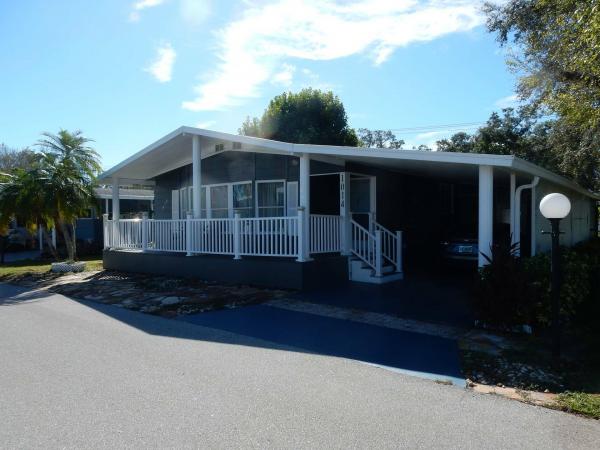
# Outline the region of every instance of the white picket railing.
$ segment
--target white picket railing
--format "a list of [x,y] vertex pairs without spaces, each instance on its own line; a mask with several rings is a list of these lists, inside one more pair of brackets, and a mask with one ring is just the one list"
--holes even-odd
[[113,220],[104,219],[104,248],[127,249],[137,249],[166,252],[185,252],[189,254],[213,254],[234,255],[237,259],[241,256],[264,256],[299,257],[300,249],[300,230],[299,217],[280,217],[246,218],[237,217],[233,219],[196,219],[160,220],[146,219],[118,220],[116,226]]
[[113,246],[117,246],[121,248],[130,249],[137,249],[142,248],[142,221],[139,219],[123,219],[118,221],[117,225],[117,229],[114,230],[113,241]]
[[233,219],[189,219],[191,231],[191,243],[188,247],[188,252],[194,253],[213,254],[221,254],[230,255],[234,254],[234,232]]
[[333,253],[342,251],[342,218],[338,215],[310,215],[310,253],[316,254],[319,253]]
[[290,257],[297,256],[299,252],[299,242],[298,235],[299,225],[298,217],[278,217],[274,218],[248,218],[240,219],[239,224],[239,254],[251,256],[271,256]]
[[186,252],[186,220],[181,219],[177,220],[146,220],[147,226],[147,249],[158,251],[173,252]]

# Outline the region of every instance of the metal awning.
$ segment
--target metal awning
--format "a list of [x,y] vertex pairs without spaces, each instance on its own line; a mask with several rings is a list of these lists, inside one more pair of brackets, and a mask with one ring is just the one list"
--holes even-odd
[[[213,131],[190,127],[180,127],[103,173],[99,178],[100,182],[110,184],[114,178],[118,178],[121,184],[147,183],[156,176],[192,163],[192,136],[199,136],[202,160],[222,151],[242,151],[299,156],[306,152],[313,159],[336,163],[352,162],[389,170],[426,176],[461,177],[477,177],[477,166],[486,165],[505,170],[530,179],[535,176],[568,188],[593,198],[600,199],[600,195],[591,192],[571,181],[548,170],[511,155],[460,153],[414,150],[405,150],[295,144]],[[217,144],[223,144],[221,148],[217,149]]]

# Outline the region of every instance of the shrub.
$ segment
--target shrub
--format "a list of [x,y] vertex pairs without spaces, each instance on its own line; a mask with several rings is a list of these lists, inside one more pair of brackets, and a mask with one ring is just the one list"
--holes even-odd
[[[561,248],[561,317],[562,321],[567,325],[587,326],[597,320],[600,309],[600,291],[599,287],[600,267],[600,239],[594,239],[569,248]],[[551,322],[550,273],[550,254],[540,254],[523,260],[524,270],[534,287],[536,298],[534,324],[547,327]]]
[[474,308],[477,318],[488,325],[511,328],[515,326],[531,323],[534,310],[535,298],[533,287],[523,269],[522,260],[516,256],[518,244],[510,245],[494,245],[491,249],[491,257],[484,254],[489,263],[479,270],[479,278],[475,286],[474,299]]
[[[524,324],[542,327],[551,325],[550,270],[550,254],[540,254],[530,258],[518,258],[515,253],[516,247],[496,246],[492,250],[491,263],[481,269],[474,297],[475,312],[479,320],[495,326],[508,327]],[[561,248],[561,271],[562,275],[561,294],[561,319],[566,326],[597,328],[600,315],[600,239],[593,239],[570,248]]]

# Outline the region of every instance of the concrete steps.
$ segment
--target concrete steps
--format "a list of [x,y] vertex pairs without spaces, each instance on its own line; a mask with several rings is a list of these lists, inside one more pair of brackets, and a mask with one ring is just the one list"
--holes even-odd
[[403,279],[403,273],[395,272],[395,267],[391,265],[384,265],[382,268],[382,275],[378,277],[375,275],[375,271],[361,260],[355,257],[348,257],[349,271],[349,278],[351,281],[375,284],[381,284],[401,280]]

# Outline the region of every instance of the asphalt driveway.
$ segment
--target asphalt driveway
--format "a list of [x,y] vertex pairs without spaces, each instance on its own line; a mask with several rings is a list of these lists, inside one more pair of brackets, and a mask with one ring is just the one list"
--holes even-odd
[[100,304],[73,301],[65,297],[44,292],[18,294],[18,290],[0,284],[0,446],[4,448],[399,448],[596,448],[600,438],[600,422],[423,380],[347,359],[299,351],[280,344],[181,321],[169,320]]
[[403,331],[355,322],[282,309],[264,305],[257,305],[241,308],[215,311],[192,315],[180,316],[180,320],[199,325],[265,340],[300,350],[324,355],[355,359],[359,361],[375,364],[407,373],[450,382],[464,387],[464,381],[461,377],[458,348],[456,341],[428,335]]

